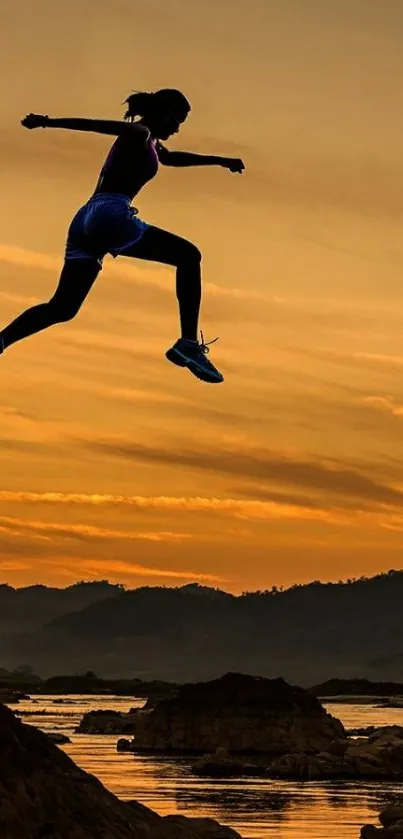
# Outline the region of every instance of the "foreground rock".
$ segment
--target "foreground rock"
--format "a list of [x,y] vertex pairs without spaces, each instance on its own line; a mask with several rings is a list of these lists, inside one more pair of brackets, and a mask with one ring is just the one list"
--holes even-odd
[[203,683],[182,685],[178,690],[177,695],[160,702],[148,712],[138,717],[135,744],[136,751],[184,753],[188,752],[211,753],[221,746],[233,754],[249,754],[262,753],[273,756],[296,752],[315,753],[324,750],[336,738],[344,736],[345,732],[342,724],[325,711],[317,699],[301,688],[289,686],[283,679],[269,679],[237,674],[228,674],[220,679]]
[[383,828],[377,828],[370,824],[365,825],[360,832],[361,839],[387,839],[403,839],[403,805],[391,805],[381,812],[379,818]]
[[142,709],[132,709],[129,713],[120,712],[110,709],[103,710],[94,710],[85,714],[76,729],[74,733],[97,734],[135,734],[139,724],[138,720],[142,713]]
[[388,726],[377,729],[369,737],[334,741],[328,748],[314,755],[305,753],[291,753],[272,761],[267,770],[267,774],[273,778],[307,780],[355,779],[380,780],[403,779],[403,727],[395,726]]
[[236,832],[209,819],[189,819],[177,816],[162,817],[137,802],[122,802],[106,789],[97,779],[78,768],[66,754],[55,746],[43,732],[21,722],[6,706],[0,706],[0,836],[5,839],[104,839],[240,839]]

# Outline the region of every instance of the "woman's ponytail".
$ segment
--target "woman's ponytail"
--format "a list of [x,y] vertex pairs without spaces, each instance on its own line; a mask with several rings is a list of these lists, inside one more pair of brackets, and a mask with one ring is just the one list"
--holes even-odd
[[124,101],[128,106],[124,116],[125,120],[132,120],[136,117],[147,117],[153,113],[165,113],[169,110],[185,119],[190,110],[190,104],[183,93],[175,89],[160,89],[153,93],[149,92],[134,92]]
[[134,92],[124,101],[128,106],[123,119],[132,120],[137,116],[144,117],[150,110],[152,101],[154,94],[149,92]]

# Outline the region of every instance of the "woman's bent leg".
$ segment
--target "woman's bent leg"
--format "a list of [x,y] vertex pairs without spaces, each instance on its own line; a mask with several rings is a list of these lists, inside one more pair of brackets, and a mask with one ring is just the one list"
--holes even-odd
[[86,259],[79,259],[75,260],[67,260],[64,264],[56,291],[50,300],[44,303],[33,306],[21,314],[0,333],[0,350],[5,348],[18,341],[45,329],[54,324],[72,319],[78,312],[99,273],[100,267],[94,260]]
[[198,248],[186,239],[156,227],[150,227],[144,233],[140,241],[124,251],[121,255],[162,263],[176,267],[176,292],[179,305],[181,332],[181,338],[197,341],[199,316],[201,301],[201,254]]
[[176,289],[179,306],[181,329],[181,338],[167,351],[166,357],[177,366],[186,367],[198,378],[208,382],[223,382],[223,377],[207,357],[208,347],[198,342],[198,325],[201,297],[201,254],[197,247],[185,239],[155,227],[149,227],[138,242],[122,253],[123,255],[176,266]]

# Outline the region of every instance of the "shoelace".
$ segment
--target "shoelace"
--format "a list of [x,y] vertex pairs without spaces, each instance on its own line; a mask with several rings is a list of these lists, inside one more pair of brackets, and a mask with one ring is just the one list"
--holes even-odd
[[208,342],[205,342],[204,339],[203,333],[201,330],[201,341],[199,344],[199,351],[206,355],[209,353],[209,346],[214,343],[220,339],[218,337]]

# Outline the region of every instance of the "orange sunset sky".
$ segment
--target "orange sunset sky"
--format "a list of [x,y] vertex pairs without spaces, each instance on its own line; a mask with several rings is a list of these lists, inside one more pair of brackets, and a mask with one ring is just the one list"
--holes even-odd
[[223,386],[207,386],[165,361],[164,351],[179,335],[173,270],[156,265],[109,258],[79,318],[12,347],[0,358],[0,579],[18,586],[38,582],[65,586],[79,579],[109,578],[132,587],[145,584],[176,585],[197,580],[236,592],[314,579],[340,579],[400,567],[403,543],[403,104],[403,4],[396,0],[185,0],[2,0],[0,15],[0,76],[1,94],[0,311],[3,326],[23,308],[51,296],[60,270],[67,226],[74,212],[90,195],[111,138],[52,130],[28,132],[18,122],[27,112],[120,119],[123,99],[134,89],[181,88],[193,104],[191,117],[169,147],[243,157],[247,168],[242,177],[218,168],[162,171],[135,202],[143,218],[193,240],[204,253],[204,297],[201,323],[207,339],[221,336],[211,356],[227,378]]

